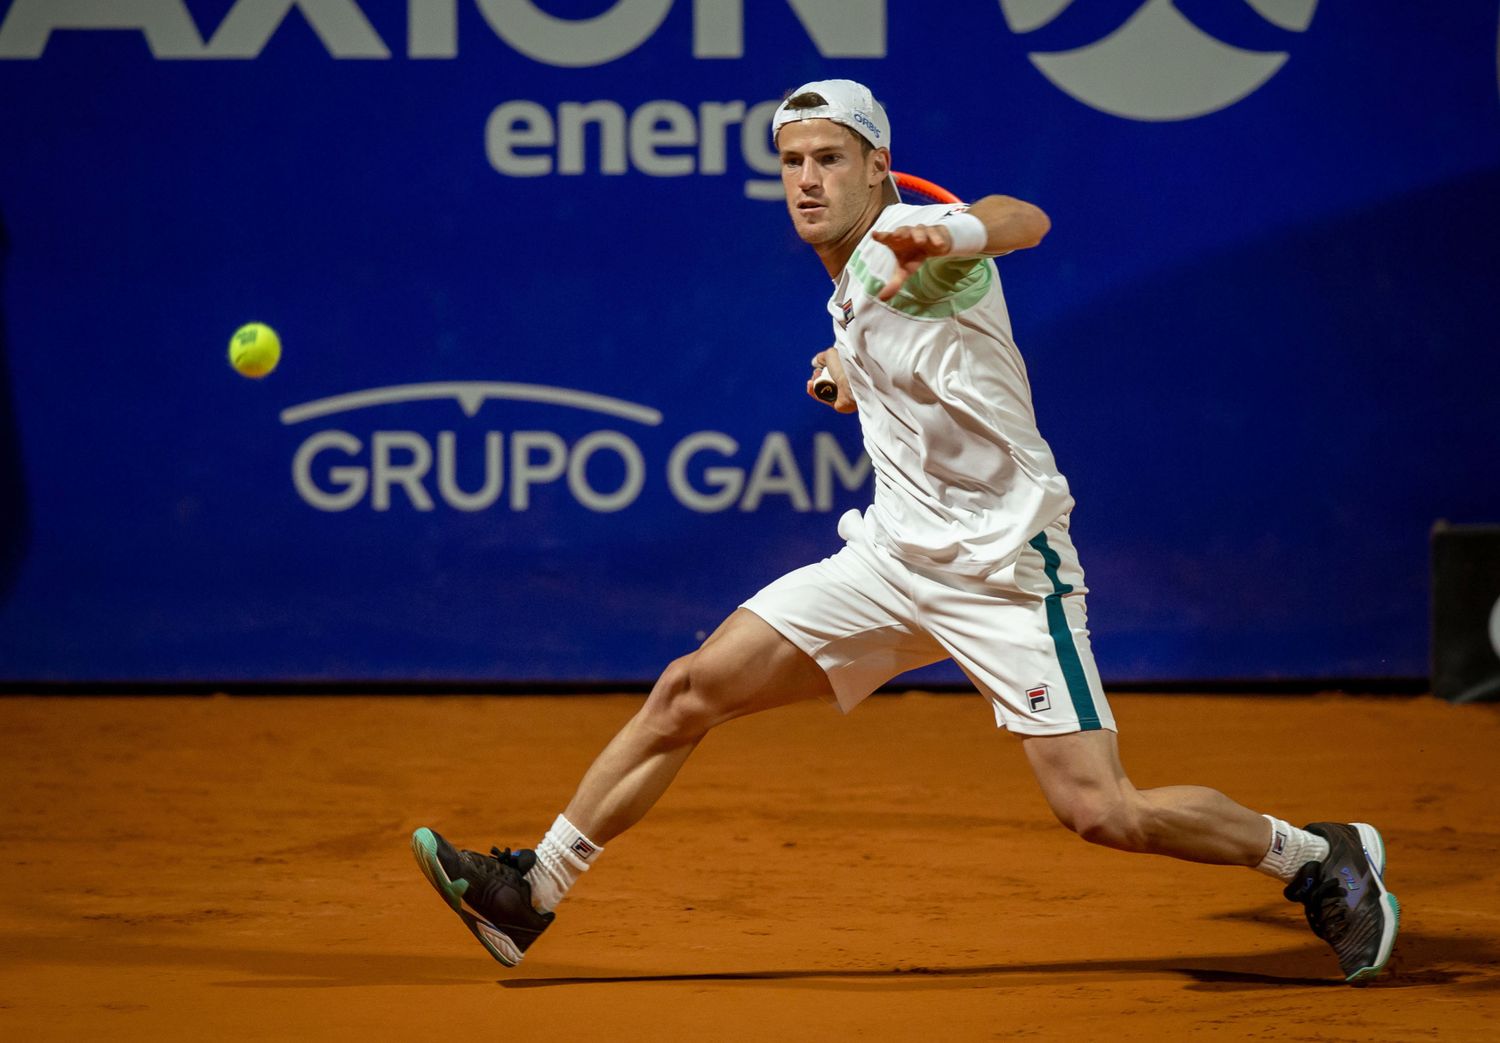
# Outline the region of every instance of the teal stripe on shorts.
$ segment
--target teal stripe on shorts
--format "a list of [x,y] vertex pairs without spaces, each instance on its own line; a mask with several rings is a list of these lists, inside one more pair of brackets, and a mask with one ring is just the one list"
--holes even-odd
[[1062,603],[1062,596],[1073,591],[1072,585],[1061,582],[1058,573],[1061,557],[1050,547],[1044,533],[1040,533],[1028,543],[1042,555],[1046,575],[1053,585],[1053,592],[1045,597],[1045,604],[1049,630],[1081,730],[1099,730],[1101,724]]

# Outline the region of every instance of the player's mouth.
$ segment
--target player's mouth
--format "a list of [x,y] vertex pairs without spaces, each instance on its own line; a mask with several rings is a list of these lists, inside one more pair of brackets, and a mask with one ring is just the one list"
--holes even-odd
[[826,204],[810,200],[799,200],[796,205],[798,210],[805,213],[826,209]]

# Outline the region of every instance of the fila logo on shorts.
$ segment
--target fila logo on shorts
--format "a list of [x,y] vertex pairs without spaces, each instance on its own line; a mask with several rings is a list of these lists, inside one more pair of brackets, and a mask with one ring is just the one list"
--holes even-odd
[[1029,709],[1033,712],[1047,711],[1051,709],[1049,688],[1046,684],[1035,688],[1027,690],[1026,693]]

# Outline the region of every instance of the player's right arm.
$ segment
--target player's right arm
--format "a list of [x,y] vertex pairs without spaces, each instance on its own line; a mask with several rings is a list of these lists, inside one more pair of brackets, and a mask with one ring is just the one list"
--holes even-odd
[[1051,222],[1047,214],[1034,204],[1010,196],[990,195],[981,199],[968,208],[967,213],[976,218],[985,226],[986,242],[982,253],[992,256],[1037,246],[1050,230]]
[[[964,213],[978,221],[983,229],[984,242],[976,251],[962,251],[963,255],[995,256],[1038,245],[1050,229],[1051,223],[1045,212],[1033,204],[1009,196],[989,195],[972,204]],[[953,232],[940,221],[932,224],[903,225],[889,230],[873,232],[872,238],[888,247],[895,256],[896,270],[878,295],[880,300],[889,301],[898,293],[901,287],[927,260],[955,254]]]

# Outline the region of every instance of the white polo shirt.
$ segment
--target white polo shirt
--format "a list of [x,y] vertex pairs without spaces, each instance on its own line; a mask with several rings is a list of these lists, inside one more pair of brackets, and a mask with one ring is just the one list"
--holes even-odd
[[[981,577],[1010,565],[1027,542],[1071,509],[1074,501],[1035,420],[1025,366],[1014,341],[998,273],[990,258],[939,258],[928,261],[889,303],[876,297],[895,265],[892,252],[866,234],[838,278],[829,305],[836,343],[859,411],[865,449],[873,465],[876,492],[864,518],[871,539],[910,564]],[[871,231],[933,222],[956,207],[891,204],[881,213]]]

